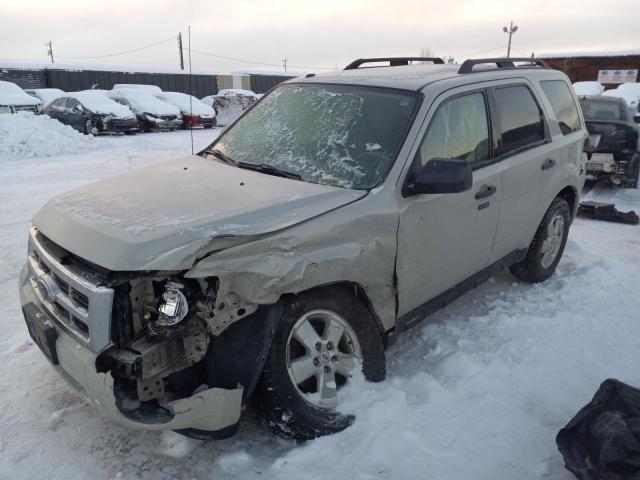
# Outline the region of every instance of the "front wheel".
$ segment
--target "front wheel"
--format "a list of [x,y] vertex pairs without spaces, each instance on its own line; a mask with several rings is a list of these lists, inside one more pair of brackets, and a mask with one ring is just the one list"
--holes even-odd
[[94,136],[98,134],[98,128],[94,126],[92,121],[88,118],[85,122],[84,129],[84,133],[88,135],[94,135]]
[[566,200],[560,197],[556,197],[551,204],[540,223],[528,250],[524,260],[511,266],[510,271],[517,277],[522,280],[533,283],[541,282],[549,278],[554,272],[559,262],[564,250],[568,236],[569,228],[571,219],[570,208]]
[[354,416],[341,414],[336,410],[343,395],[342,391],[358,368],[362,369],[365,379],[372,381],[382,381],[385,375],[385,359],[382,339],[376,323],[366,306],[345,289],[330,287],[302,294],[285,300],[282,317],[276,331],[268,358],[254,397],[265,424],[271,430],[283,436],[299,439],[309,439],[343,430],[353,422]]

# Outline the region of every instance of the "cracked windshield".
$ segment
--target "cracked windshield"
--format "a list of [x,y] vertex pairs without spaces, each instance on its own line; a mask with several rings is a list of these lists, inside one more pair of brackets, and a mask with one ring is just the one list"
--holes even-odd
[[379,88],[310,84],[281,85],[266,97],[211,147],[236,162],[243,162],[245,167],[262,166],[264,171],[275,169],[298,176],[305,181],[356,189],[367,189],[376,186],[387,174],[397,155],[413,116],[418,98],[416,94]]

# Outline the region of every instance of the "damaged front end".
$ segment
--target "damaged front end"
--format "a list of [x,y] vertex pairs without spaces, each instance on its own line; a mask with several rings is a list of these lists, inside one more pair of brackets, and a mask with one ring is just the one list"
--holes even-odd
[[[210,438],[224,438],[235,433],[242,403],[254,387],[270,344],[275,318],[265,309],[256,313],[257,306],[235,309],[231,315],[216,303],[217,279],[184,279],[179,272],[151,272],[117,273],[106,271],[74,256],[32,228],[30,239],[28,264],[23,273],[20,290],[24,313],[31,335],[51,361],[71,383],[104,411],[127,426],[148,429],[173,429]],[[234,324],[214,335],[210,325]]]

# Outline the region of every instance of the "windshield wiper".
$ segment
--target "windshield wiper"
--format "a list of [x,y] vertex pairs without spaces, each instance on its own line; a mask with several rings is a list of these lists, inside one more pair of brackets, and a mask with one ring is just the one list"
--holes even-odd
[[236,165],[237,167],[257,171],[267,174],[297,180],[302,180],[301,175],[295,173],[280,169],[269,164],[255,164],[247,162],[237,162]]
[[226,163],[233,166],[238,166],[238,162],[237,162],[218,149],[207,150],[208,154],[209,153],[224,161]]

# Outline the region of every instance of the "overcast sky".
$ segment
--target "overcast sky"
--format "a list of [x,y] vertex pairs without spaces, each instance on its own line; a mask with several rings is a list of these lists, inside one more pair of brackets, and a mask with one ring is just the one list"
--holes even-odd
[[[45,42],[52,39],[56,61],[173,68],[178,62],[177,41],[173,39],[159,45],[133,53],[103,58],[74,59],[65,57],[92,57],[130,50],[167,39],[182,31],[185,45],[188,24],[192,29],[193,67],[224,70],[245,69],[281,69],[282,59],[287,58],[291,69],[344,66],[350,60],[365,56],[418,55],[424,47],[441,56],[452,55],[458,60],[471,56],[500,56],[506,53],[507,36],[501,29],[512,20],[520,27],[513,39],[513,54],[527,56],[534,52],[615,50],[640,49],[640,0],[424,0],[151,0],[81,0],[0,0],[0,60],[47,62]],[[242,61],[225,60],[196,53],[195,50],[234,58]]]

